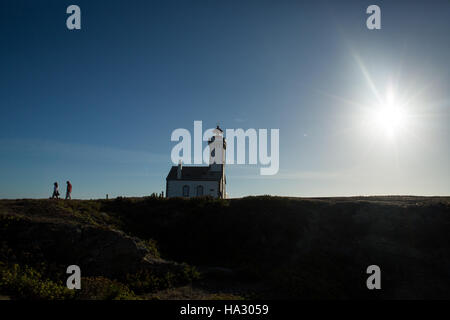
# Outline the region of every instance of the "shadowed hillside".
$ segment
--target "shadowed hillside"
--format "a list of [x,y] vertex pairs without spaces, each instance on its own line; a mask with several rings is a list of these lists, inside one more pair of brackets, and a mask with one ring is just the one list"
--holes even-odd
[[[228,200],[197,199],[121,198],[110,200],[63,201],[41,200],[0,200],[0,267],[3,273],[0,285],[0,295],[35,298],[33,286],[57,286],[62,293],[55,298],[126,298],[306,298],[326,298],[337,299],[360,298],[450,298],[450,199],[441,197],[369,197],[304,199],[262,196]],[[83,288],[82,293],[64,292],[65,267],[75,263],[81,267],[87,288]],[[380,265],[382,273],[382,291],[369,291],[366,287],[366,267],[373,264]],[[23,274],[30,278],[26,294],[17,291],[18,280]],[[36,282],[33,272],[39,273],[40,280]]]

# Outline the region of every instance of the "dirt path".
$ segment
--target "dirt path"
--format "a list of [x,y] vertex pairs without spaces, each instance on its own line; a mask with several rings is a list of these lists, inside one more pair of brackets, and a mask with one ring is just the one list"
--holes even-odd
[[159,292],[144,295],[143,298],[150,299],[173,300],[239,300],[244,299],[244,300],[256,298],[261,294],[267,293],[268,289],[261,283],[244,283],[234,280],[205,279],[201,280],[198,280],[191,284],[185,286],[158,291]]

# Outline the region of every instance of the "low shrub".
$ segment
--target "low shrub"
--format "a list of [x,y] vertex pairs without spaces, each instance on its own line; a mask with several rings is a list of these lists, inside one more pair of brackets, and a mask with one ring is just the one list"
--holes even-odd
[[141,270],[133,274],[128,274],[126,277],[126,283],[138,294],[153,292],[186,284],[194,280],[199,278],[199,272],[194,267],[184,264],[178,269],[166,271],[145,270]]
[[81,280],[81,290],[77,290],[75,296],[76,300],[138,300],[139,298],[125,285],[117,281],[111,280],[107,278],[103,277],[82,277]]
[[15,264],[10,267],[4,264],[0,264],[0,289],[3,293],[7,294],[15,299],[36,300],[59,300],[74,299],[74,292],[61,284],[63,283],[56,282],[43,278],[39,272],[29,266],[21,267],[19,265]]

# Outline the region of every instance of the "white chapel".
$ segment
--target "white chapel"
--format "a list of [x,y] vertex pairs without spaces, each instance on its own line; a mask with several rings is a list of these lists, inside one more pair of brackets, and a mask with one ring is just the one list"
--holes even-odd
[[208,142],[210,157],[209,162],[209,166],[183,166],[181,162],[176,166],[172,166],[166,179],[166,197],[191,197],[210,196],[214,198],[226,198],[226,178],[225,174],[226,140],[223,136],[223,130],[218,126],[213,130],[213,135]]

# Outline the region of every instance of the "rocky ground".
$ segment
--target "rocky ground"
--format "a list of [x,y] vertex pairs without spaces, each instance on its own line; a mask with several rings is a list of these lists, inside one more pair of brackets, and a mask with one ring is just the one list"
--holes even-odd
[[[81,266],[83,277],[88,277],[92,283],[113,286],[107,279],[115,280],[132,289],[140,299],[192,299],[313,298],[317,299],[380,298],[450,298],[450,199],[446,197],[421,197],[401,196],[334,198],[289,198],[264,196],[220,201],[208,199],[121,198],[109,200],[0,200],[0,264],[28,266],[41,270],[41,263],[46,265],[42,272],[64,283],[67,276],[63,267],[74,264]],[[365,268],[375,262],[383,267],[383,293],[367,293]],[[0,299],[7,299],[10,295],[0,289]]]

